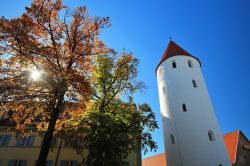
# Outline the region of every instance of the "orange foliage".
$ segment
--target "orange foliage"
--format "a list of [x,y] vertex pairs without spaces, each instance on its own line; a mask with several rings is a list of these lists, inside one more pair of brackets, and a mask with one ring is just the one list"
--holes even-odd
[[[26,12],[20,16],[12,19],[0,18],[0,108],[2,111],[11,112],[11,118],[15,123],[18,130],[25,131],[27,126],[33,126],[43,130],[47,128],[49,120],[56,111],[61,113],[56,117],[62,120],[57,122],[57,128],[60,129],[60,125],[72,114],[81,114],[85,107],[86,102],[91,94],[89,82],[91,74],[93,60],[95,55],[100,55],[108,53],[112,50],[107,48],[103,42],[97,39],[101,29],[110,26],[109,18],[90,17],[86,7],[79,7],[72,11],[62,4],[61,0],[51,1],[53,0],[34,0],[30,7],[26,7]],[[30,72],[35,69],[39,70],[42,74],[39,81],[35,81],[30,78]]]

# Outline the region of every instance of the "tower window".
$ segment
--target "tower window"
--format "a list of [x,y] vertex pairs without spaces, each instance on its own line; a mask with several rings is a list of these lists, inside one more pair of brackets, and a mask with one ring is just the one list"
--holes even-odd
[[186,112],[187,110],[186,106],[187,105],[183,104],[182,105],[183,112]]
[[209,130],[208,132],[208,136],[210,141],[215,141],[215,137],[214,136],[213,131]]
[[219,164],[219,166],[222,166],[222,164]]
[[166,88],[164,86],[162,89],[164,96],[166,93]]
[[173,134],[170,135],[170,140],[171,144],[175,144],[175,142]]
[[175,68],[176,68],[176,62],[174,60],[172,63],[172,67]]
[[195,88],[197,88],[197,84],[195,80],[192,80],[193,86]]
[[191,69],[193,66],[192,61],[190,59],[188,62],[188,65]]

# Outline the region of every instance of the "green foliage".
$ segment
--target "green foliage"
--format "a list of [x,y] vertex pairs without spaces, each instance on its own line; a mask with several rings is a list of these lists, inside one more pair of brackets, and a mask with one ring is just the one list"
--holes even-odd
[[73,122],[79,128],[75,129],[80,132],[84,131],[84,137],[85,147],[88,149],[89,153],[84,162],[88,165],[110,166],[115,165],[121,165],[123,160],[127,157],[128,153],[133,152],[137,152],[142,149],[145,153],[151,150],[157,149],[156,142],[153,141],[151,132],[158,127],[157,123],[155,119],[155,115],[148,104],[142,104],[137,107],[132,98],[133,94],[139,90],[145,89],[143,82],[136,81],[137,73],[138,60],[133,57],[133,55],[124,52],[118,57],[114,55],[98,56],[95,62],[92,78],[92,90],[94,94],[92,100],[87,106],[87,110],[82,118],[77,123]]

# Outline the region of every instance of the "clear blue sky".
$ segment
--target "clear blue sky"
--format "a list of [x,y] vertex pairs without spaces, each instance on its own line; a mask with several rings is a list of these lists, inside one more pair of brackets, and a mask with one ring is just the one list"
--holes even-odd
[[[172,36],[173,40],[180,45],[190,53],[200,59],[202,65],[202,69],[207,85],[222,132],[225,133],[239,129],[250,139],[250,34],[250,1],[244,0],[187,0],[128,0],[124,1],[120,0],[65,0],[64,2],[72,8],[81,5],[87,5],[90,11],[91,15],[104,16],[109,16],[113,25],[112,27],[104,30],[101,37],[108,45],[120,52],[125,49],[134,53],[136,57],[140,59],[139,76],[139,80],[144,80],[148,87],[148,89],[146,93],[136,95],[136,101],[140,103],[147,102],[151,105],[156,114],[160,129],[154,133],[154,139],[157,141],[159,148],[156,152],[149,153],[142,157],[147,157],[164,151],[158,93],[155,69],[169,41],[169,36]],[[1,2],[0,11],[0,16],[12,17],[20,15],[24,10],[24,6],[29,5],[32,0],[24,0],[20,1],[12,0]]]

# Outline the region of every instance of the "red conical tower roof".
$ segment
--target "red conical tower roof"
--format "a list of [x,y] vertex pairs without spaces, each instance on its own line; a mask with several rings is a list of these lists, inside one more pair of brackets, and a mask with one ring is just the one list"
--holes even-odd
[[200,64],[200,62],[199,59],[193,56],[186,51],[173,41],[171,39],[161,59],[159,64],[158,65],[156,69],[157,70],[161,63],[165,61],[167,59],[171,57],[180,55],[185,56],[189,56],[194,58],[198,60]]

